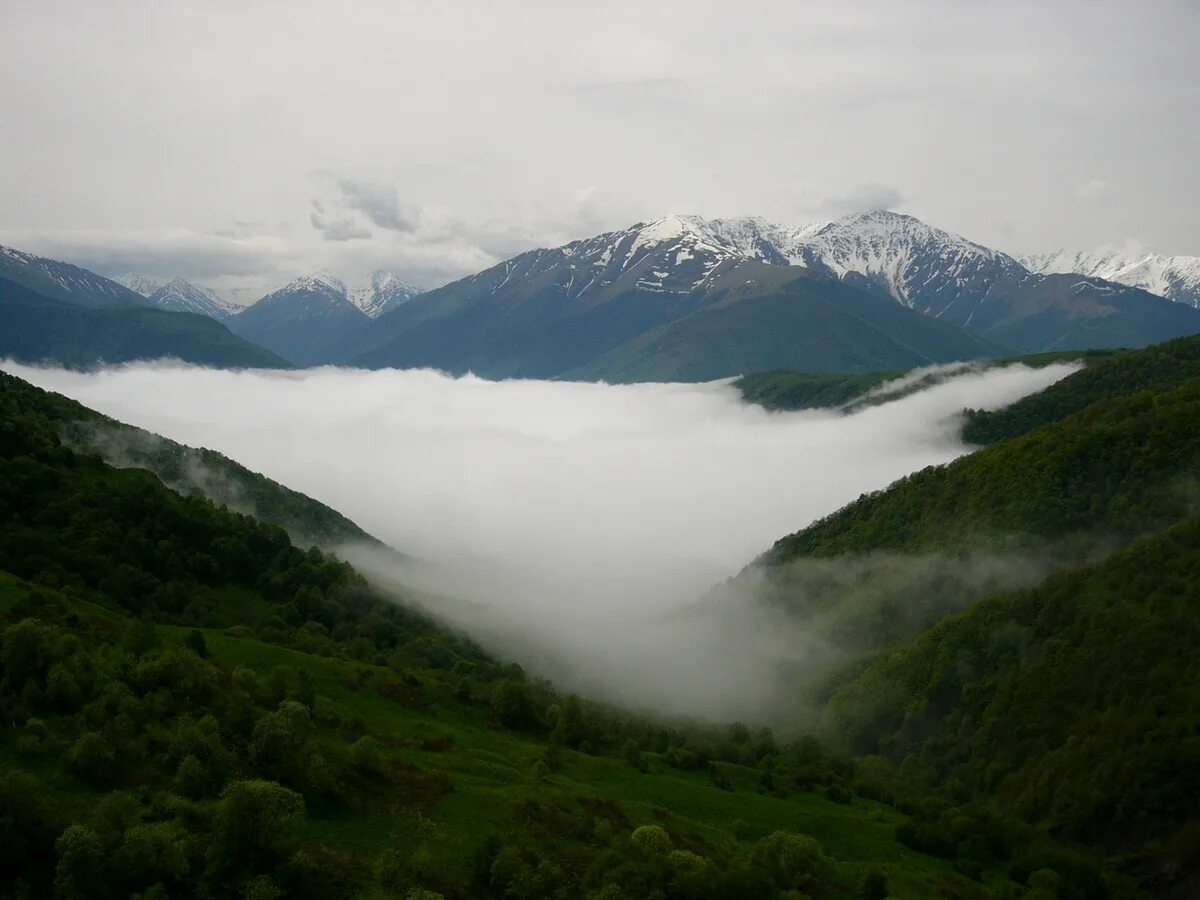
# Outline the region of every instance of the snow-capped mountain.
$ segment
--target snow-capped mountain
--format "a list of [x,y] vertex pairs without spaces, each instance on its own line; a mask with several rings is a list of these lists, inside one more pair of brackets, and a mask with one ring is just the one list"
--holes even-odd
[[149,302],[143,296],[112,280],[77,266],[6,247],[0,246],[0,278],[8,279],[46,297],[88,307],[125,306],[150,306]]
[[[677,377],[709,368],[658,366],[659,358],[702,358],[704,348],[727,347],[735,331],[742,344],[722,357],[727,365],[798,365],[794,358],[764,351],[823,333],[830,348],[866,346],[865,319],[854,325],[788,300],[803,295],[813,304],[840,302],[845,313],[866,295],[901,306],[946,328],[939,352],[964,336],[949,333],[963,328],[986,340],[993,351],[1037,352],[1065,348],[1138,346],[1200,331],[1198,312],[1138,288],[1091,277],[1033,273],[1011,256],[896,212],[872,211],[802,226],[778,225],[756,217],[714,219],[676,214],[556,247],[525,252],[484,271],[423,294],[419,303],[404,304],[386,314],[347,351],[345,360],[364,366],[431,366],[503,377],[622,377],[631,372]],[[832,365],[810,353],[810,365]],[[957,344],[953,354],[978,351]],[[888,329],[907,328],[907,323],[892,322]],[[764,353],[743,353],[757,344]],[[737,307],[733,320],[723,312]]]
[[134,273],[126,273],[113,278],[119,283],[149,299],[156,307],[170,311],[202,314],[221,321],[241,309],[237,306],[222,299],[214,291],[179,278],[170,279]]
[[112,280],[147,298],[148,298],[171,279],[136,273],[124,273],[113,276]]
[[299,365],[315,365],[336,361],[341,347],[370,322],[368,316],[349,300],[345,283],[323,271],[299,278],[268,294],[252,305],[225,320],[225,324],[237,334],[263,346]]
[[1078,273],[1136,287],[1200,309],[1200,256],[1167,256],[1153,253],[1104,250],[1092,252],[1075,252],[1061,251],[1056,253],[1030,255],[1018,257],[1023,264],[1033,272],[1044,273]]
[[202,314],[218,320],[223,320],[241,309],[222,299],[210,289],[176,278],[162,285],[150,294],[149,298],[159,309]]
[[371,274],[369,286],[349,290],[347,296],[350,301],[369,317],[373,319],[407,302],[422,292],[420,289],[406,282],[394,272],[383,270],[377,270]]
[[[533,251],[508,261],[505,279],[540,277],[556,269],[566,296],[583,296],[609,287],[631,271],[637,271],[636,288],[682,294],[706,288],[715,276],[744,261],[805,267],[888,295],[911,308],[964,326],[976,307],[997,283],[1029,275],[1016,259],[924,223],[914,217],[886,211],[874,211],[801,226],[778,225],[756,217],[705,220],[696,216],[673,215],[550,250]],[[489,277],[490,270],[474,278]]]

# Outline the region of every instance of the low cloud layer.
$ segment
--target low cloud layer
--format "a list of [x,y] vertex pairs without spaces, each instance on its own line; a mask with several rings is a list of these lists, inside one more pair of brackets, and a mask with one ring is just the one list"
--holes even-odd
[[769,613],[679,617],[713,586],[736,572],[778,539],[861,495],[927,465],[949,461],[967,450],[957,436],[963,407],[997,407],[1041,388],[1073,371],[1071,365],[967,371],[894,401],[853,412],[770,413],[745,403],[729,383],[625,386],[454,378],[432,371],[359,371],[328,368],[289,373],[215,371],[179,365],[140,364],[88,374],[4,364],[4,369],[114,417],[191,445],[208,447],[328,504],[417,562],[398,568],[395,560],[357,553],[354,560],[383,584],[403,583],[459,599],[436,603],[438,613],[491,645],[572,688],[666,711],[726,717],[761,707],[760,685],[777,664],[824,651]]

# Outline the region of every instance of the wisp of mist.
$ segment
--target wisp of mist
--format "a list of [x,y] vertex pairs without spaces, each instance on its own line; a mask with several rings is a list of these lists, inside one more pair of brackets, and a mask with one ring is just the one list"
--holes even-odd
[[615,385],[453,377],[430,370],[360,371],[327,367],[293,372],[212,370],[174,363],[134,364],[86,373],[5,363],[3,369],[111,416],[190,445],[210,448],[337,509],[408,559],[357,548],[338,550],[395,597],[400,584],[417,590],[433,613],[474,636],[490,649],[572,689],[657,711],[722,718],[771,718],[764,687],[776,662],[814,650],[777,615],[764,611],[681,617],[708,589],[740,570],[779,538],[855,499],[925,466],[947,462],[969,450],[958,437],[964,407],[998,408],[1067,376],[1076,366],[947,368],[944,379],[895,399],[849,413],[825,409],[778,414],[744,402],[731,383]]

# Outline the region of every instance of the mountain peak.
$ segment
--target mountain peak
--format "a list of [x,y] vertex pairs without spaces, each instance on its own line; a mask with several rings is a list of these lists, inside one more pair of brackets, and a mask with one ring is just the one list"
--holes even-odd
[[1070,273],[1096,277],[1138,288],[1200,309],[1200,256],[1167,256],[1146,251],[1139,246],[1130,246],[1125,249],[1114,248],[1110,246],[1091,252],[1060,251],[1048,254],[1027,255],[1019,257],[1022,263],[1033,272],[1048,274],[1063,274]]
[[375,318],[408,301],[422,292],[420,288],[413,286],[392,270],[377,269],[371,273],[369,286],[350,290],[347,295],[350,302],[371,318]]

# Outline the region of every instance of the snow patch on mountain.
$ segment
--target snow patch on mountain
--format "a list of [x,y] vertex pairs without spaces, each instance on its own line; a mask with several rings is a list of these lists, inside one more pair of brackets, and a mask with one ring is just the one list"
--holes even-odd
[[1087,275],[1135,287],[1200,309],[1200,256],[1169,256],[1141,251],[1102,249],[1095,251],[1060,251],[1055,253],[1027,255],[1018,258],[1032,271],[1045,274],[1068,273]]
[[156,291],[168,283],[169,279],[135,273],[124,273],[112,277],[112,280],[143,296],[148,298]]
[[377,270],[371,274],[368,286],[351,289],[347,294],[349,301],[373,319],[407,302],[422,293],[420,289],[403,280],[400,276],[393,272],[385,270]]

